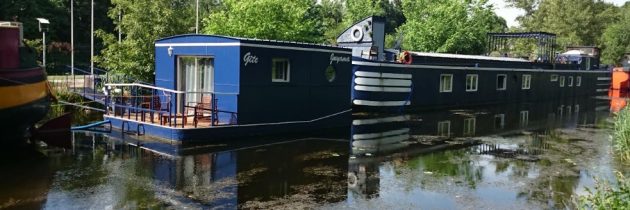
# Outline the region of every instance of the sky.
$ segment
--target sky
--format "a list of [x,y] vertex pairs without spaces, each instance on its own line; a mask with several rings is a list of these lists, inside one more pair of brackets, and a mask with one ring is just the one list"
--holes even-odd
[[[505,0],[489,0],[490,3],[495,5],[495,10],[497,14],[505,19],[506,19],[507,25],[510,27],[514,26],[518,26],[518,22],[514,19],[520,15],[524,14],[524,11],[520,10],[521,9],[511,8],[506,6]],[[605,0],[606,2],[610,2],[615,4],[616,5],[620,6],[629,0]]]

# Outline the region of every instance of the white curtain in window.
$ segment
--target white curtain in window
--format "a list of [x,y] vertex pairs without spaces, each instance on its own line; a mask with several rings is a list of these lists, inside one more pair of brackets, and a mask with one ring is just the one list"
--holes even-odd
[[214,69],[213,64],[213,58],[193,57],[180,57],[180,71],[183,75],[183,86],[179,87],[187,92],[185,104],[192,102],[200,102],[202,96],[201,92],[205,92],[205,93],[213,91],[213,73]]

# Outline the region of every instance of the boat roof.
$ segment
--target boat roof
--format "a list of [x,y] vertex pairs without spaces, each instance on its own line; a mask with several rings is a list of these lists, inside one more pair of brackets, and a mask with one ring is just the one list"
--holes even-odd
[[[331,45],[325,44],[321,44],[302,42],[289,41],[275,40],[262,39],[252,38],[236,37],[232,36],[216,35],[198,34],[183,34],[163,38],[155,41],[155,43],[165,43],[171,40],[179,38],[192,37],[200,37],[217,38],[221,38],[240,42],[265,44],[284,45],[290,45],[297,46],[297,45],[305,47],[322,48],[332,48],[340,50],[350,50],[349,48]],[[194,42],[204,42],[198,40]]]
[[417,56],[432,57],[447,58],[468,59],[482,60],[499,61],[520,62],[531,62],[528,60],[520,58],[500,57],[483,56],[479,55],[468,55],[456,54],[440,53],[420,52],[416,52],[410,51],[411,54]]

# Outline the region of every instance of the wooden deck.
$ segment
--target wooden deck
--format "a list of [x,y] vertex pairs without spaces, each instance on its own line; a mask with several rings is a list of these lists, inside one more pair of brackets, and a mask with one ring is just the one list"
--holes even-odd
[[[223,122],[219,122],[212,125],[210,121],[206,119],[198,121],[196,127],[195,127],[194,122],[194,115],[191,113],[186,115],[186,117],[182,117],[181,115],[174,116],[170,116],[170,123],[169,120],[169,115],[164,115],[160,116],[154,113],[152,117],[150,113],[144,113],[124,112],[126,113],[122,116],[118,114],[114,117],[116,117],[128,120],[150,124],[176,128],[182,128],[182,123],[184,123],[183,128],[208,128],[213,127],[219,126],[230,125],[229,123]],[[110,113],[109,116],[115,116]]]

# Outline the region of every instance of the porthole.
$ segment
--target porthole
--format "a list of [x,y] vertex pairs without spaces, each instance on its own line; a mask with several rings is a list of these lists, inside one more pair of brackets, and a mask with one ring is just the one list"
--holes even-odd
[[333,66],[331,65],[326,68],[325,73],[326,78],[329,82],[333,82],[335,80],[336,76],[336,72]]
[[360,27],[356,26],[351,29],[351,33],[350,35],[352,40],[357,42],[362,40],[364,33],[363,35],[363,31]]

